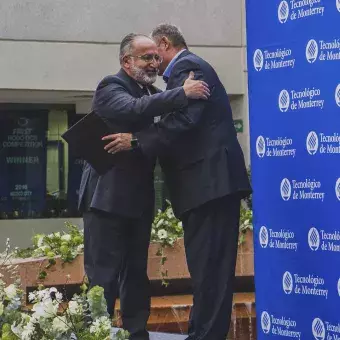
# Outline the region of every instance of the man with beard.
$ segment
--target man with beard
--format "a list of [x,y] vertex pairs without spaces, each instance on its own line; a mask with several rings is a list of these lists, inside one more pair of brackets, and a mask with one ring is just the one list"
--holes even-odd
[[[146,329],[150,306],[149,281],[147,275],[147,260],[154,206],[154,195],[153,178],[155,159],[145,157],[138,148],[134,140],[129,138],[131,150],[116,156],[115,166],[105,174],[100,176],[89,164],[85,165],[82,177],[79,194],[79,208],[83,210],[85,246],[84,253],[84,265],[91,287],[98,285],[104,288],[109,314],[113,315],[115,301],[119,286],[120,292],[122,319],[124,328],[129,331],[133,340],[145,340],[150,338]],[[175,110],[185,108],[188,104],[188,98],[207,98],[209,91],[204,82],[187,79],[183,86],[162,93],[152,86],[156,79],[161,58],[158,53],[156,44],[148,37],[131,33],[123,39],[120,48],[120,56],[121,70],[115,75],[104,78],[97,87],[93,101],[93,110],[107,121],[113,132],[136,132],[152,124],[154,117]]]
[[[173,25],[163,24],[153,29],[152,36],[159,48],[158,52],[163,59],[159,69],[168,89],[172,89],[182,84],[192,70],[196,79],[204,80],[209,86],[211,94],[208,100],[189,100],[188,107],[166,115],[158,122],[136,134],[142,153],[150,157],[159,155],[167,186],[176,216],[183,220],[184,238],[188,267],[192,278],[194,301],[190,319],[188,340],[222,340],[226,339],[230,323],[239,229],[240,200],[250,194],[251,190],[246,170],[243,153],[239,144],[233,122],[232,113],[227,94],[214,69],[207,62],[189,51],[182,33]],[[129,136],[122,134],[110,137],[112,141],[106,147],[110,153],[120,152],[131,147],[123,141]]]

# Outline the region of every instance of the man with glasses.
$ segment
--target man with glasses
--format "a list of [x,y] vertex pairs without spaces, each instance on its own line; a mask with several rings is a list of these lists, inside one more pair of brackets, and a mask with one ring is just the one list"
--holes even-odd
[[[146,158],[140,151],[135,139],[130,136],[128,141],[131,150],[116,156],[116,165],[104,175],[100,176],[87,163],[84,169],[81,182],[79,198],[80,208],[83,212],[85,240],[84,259],[85,268],[91,287],[98,285],[104,288],[109,314],[113,315],[118,286],[120,289],[121,308],[123,325],[130,333],[132,340],[145,340],[150,338],[146,329],[150,308],[149,281],[147,275],[147,267],[148,251],[154,207],[154,187],[153,178],[155,157]],[[207,99],[209,92],[206,83],[188,78],[182,85],[172,90],[161,92],[151,85],[156,81],[159,65],[162,60],[158,53],[156,44],[148,37],[131,33],[123,39],[120,48],[120,59],[121,69],[117,74],[104,78],[97,87],[93,101],[93,110],[100,116],[106,119],[113,132],[137,132],[151,125],[156,117],[188,106],[188,99],[200,98]]]
[[[188,266],[191,276],[193,287],[194,302],[190,319],[188,340],[222,340],[226,339],[230,323],[239,229],[240,200],[250,194],[251,190],[246,170],[243,153],[238,141],[228,97],[226,92],[214,69],[206,61],[189,51],[185,40],[178,28],[172,25],[164,24],[155,28],[151,35],[159,48],[158,52],[164,59],[159,69],[168,89],[172,89],[182,84],[190,72],[194,71],[195,77],[209,84],[211,94],[208,100],[189,100],[188,107],[165,116],[159,121],[136,135],[142,153],[150,157],[158,156],[165,175],[165,179],[175,213],[183,222],[185,246]],[[130,135],[120,134],[109,138],[113,141],[106,147],[110,153],[121,152],[131,147],[123,142]]]

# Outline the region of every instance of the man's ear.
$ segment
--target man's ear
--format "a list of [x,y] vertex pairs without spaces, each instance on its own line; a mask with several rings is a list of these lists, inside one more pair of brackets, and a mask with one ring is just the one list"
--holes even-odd
[[161,44],[162,42],[164,46],[164,48],[167,52],[170,48],[171,46],[171,43],[169,39],[165,36],[163,36],[161,40]]
[[122,60],[122,63],[125,68],[130,69],[131,66],[130,61],[131,58],[128,56],[124,56]]

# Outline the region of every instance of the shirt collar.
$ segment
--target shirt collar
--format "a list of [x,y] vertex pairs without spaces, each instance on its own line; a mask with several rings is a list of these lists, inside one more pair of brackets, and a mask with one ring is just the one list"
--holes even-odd
[[172,68],[173,70],[174,65],[178,58],[186,49],[183,49],[177,53],[168,65],[163,74],[163,80],[167,83],[168,80],[171,74]]

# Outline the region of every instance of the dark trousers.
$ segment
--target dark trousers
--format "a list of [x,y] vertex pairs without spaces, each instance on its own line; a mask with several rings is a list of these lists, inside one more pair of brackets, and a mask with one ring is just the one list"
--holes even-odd
[[240,197],[229,195],[209,202],[184,214],[183,218],[184,236],[188,267],[192,280],[194,294],[194,302],[190,317],[188,340],[225,340],[230,327],[233,296],[233,289],[238,243],[240,208]]
[[150,339],[146,327],[150,312],[150,285],[147,273],[148,252],[153,214],[151,209],[139,219],[133,219],[94,210],[84,213],[84,260],[85,270],[90,282],[90,287],[99,286],[103,287],[109,313],[112,317],[114,311],[114,307],[118,291],[120,296],[123,327],[131,333],[130,339],[137,340],[143,340]]

